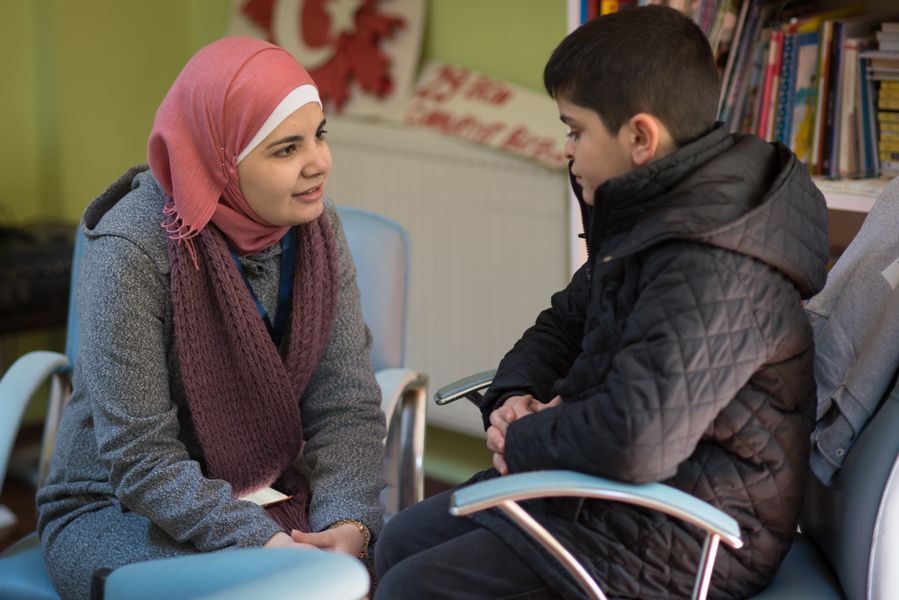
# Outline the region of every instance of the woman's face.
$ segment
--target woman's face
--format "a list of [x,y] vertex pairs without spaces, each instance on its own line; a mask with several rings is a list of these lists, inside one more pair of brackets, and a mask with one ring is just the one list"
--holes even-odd
[[331,167],[331,154],[324,137],[325,121],[321,107],[314,102],[301,107],[289,116],[237,165],[240,187],[249,205],[262,220],[273,226],[286,227],[310,222],[318,217],[323,209],[324,189]]

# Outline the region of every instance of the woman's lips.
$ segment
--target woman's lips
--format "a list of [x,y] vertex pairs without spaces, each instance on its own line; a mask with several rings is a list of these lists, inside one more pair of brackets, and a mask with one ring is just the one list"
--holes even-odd
[[322,185],[319,185],[299,193],[293,194],[293,197],[304,202],[316,202],[322,199],[323,195],[323,189]]

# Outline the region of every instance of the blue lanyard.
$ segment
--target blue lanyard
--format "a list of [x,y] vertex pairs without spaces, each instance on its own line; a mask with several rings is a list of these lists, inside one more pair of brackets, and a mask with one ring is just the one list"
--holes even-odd
[[247,288],[256,305],[259,314],[276,346],[280,347],[286,327],[288,317],[291,311],[294,276],[296,236],[295,228],[291,228],[283,237],[281,241],[282,252],[280,270],[278,304],[275,319],[273,324],[266,309],[258,298],[249,282],[244,269],[236,253],[231,248],[231,256],[244,281]]

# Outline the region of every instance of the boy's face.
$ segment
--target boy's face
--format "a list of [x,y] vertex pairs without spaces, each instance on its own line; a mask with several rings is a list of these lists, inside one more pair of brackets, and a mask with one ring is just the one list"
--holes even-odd
[[567,100],[563,95],[556,99],[560,114],[560,118],[569,128],[568,139],[565,146],[566,157],[573,162],[571,167],[572,173],[583,189],[583,199],[589,205],[593,206],[595,191],[607,180],[629,173],[637,168],[632,159],[632,152],[628,133],[623,126],[617,133],[610,133],[596,112]]

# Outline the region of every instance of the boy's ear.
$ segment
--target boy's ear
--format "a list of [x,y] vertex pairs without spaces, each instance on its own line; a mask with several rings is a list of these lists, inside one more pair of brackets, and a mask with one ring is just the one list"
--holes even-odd
[[631,159],[636,168],[641,167],[670,153],[676,148],[671,136],[664,124],[657,118],[647,113],[638,113],[627,121]]

